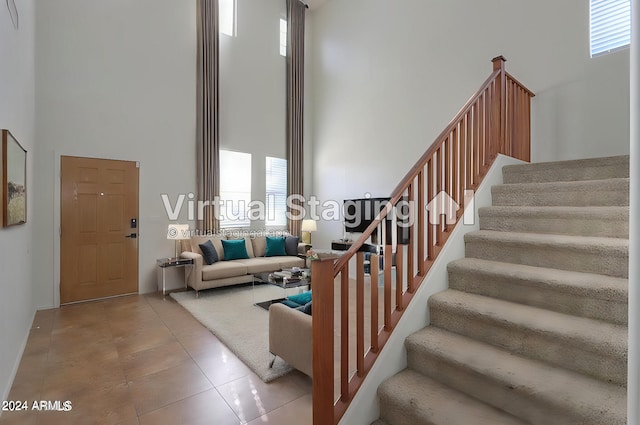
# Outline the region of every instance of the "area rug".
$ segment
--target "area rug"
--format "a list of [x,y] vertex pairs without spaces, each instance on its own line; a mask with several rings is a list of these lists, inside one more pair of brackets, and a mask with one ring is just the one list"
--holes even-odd
[[[265,382],[269,382],[287,374],[294,369],[280,358],[276,358],[272,368],[268,367],[273,356],[269,353],[268,342],[268,311],[253,304],[261,301],[283,297],[283,289],[274,286],[261,284],[254,287],[250,285],[213,289],[200,292],[199,298],[196,298],[194,291],[170,293],[172,297],[224,343],[230,350]],[[290,295],[294,292],[289,291],[286,295]]]

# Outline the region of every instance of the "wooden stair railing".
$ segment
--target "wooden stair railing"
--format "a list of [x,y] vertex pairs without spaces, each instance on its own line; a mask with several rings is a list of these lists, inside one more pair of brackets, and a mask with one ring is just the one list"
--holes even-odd
[[[328,259],[314,262],[312,272],[314,297],[313,316],[313,424],[318,425],[337,425],[415,293],[471,200],[469,196],[476,190],[499,152],[526,161],[530,161],[530,101],[534,94],[504,70],[505,58],[500,56],[493,59],[493,72],[407,174],[390,196],[390,200],[374,221],[344,255],[336,261]],[[372,248],[369,242],[377,248],[379,244],[384,246],[382,253],[375,252],[369,257],[370,279],[365,283],[365,251]],[[350,302],[350,268],[355,261],[355,303]],[[455,206],[452,202],[458,205],[454,220],[442,220],[440,214]],[[436,197],[441,209],[426,211],[425,199],[431,201]],[[349,334],[355,315],[355,342]],[[418,209],[409,208],[410,214],[399,210],[417,203]],[[336,304],[340,305],[340,314],[335,316]],[[383,263],[381,283],[379,265]],[[438,196],[443,192],[451,197]],[[337,319],[339,327],[334,331]]]

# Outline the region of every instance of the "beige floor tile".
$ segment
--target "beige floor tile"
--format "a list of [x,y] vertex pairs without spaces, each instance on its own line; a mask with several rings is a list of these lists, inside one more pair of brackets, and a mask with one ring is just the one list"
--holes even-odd
[[177,341],[174,341],[157,347],[129,354],[121,358],[121,364],[128,380],[130,380],[161,371],[182,364],[183,362],[191,359],[189,355]]
[[312,398],[311,394],[307,394],[299,398],[288,403],[281,407],[276,409],[261,417],[255,419],[247,424],[249,425],[262,425],[266,424],[279,425],[313,425],[312,408]]
[[130,296],[36,312],[21,362],[8,399],[26,399],[30,404],[35,400],[71,400],[73,408],[70,412],[5,412],[0,418],[0,425],[41,425],[72,424],[124,425],[157,424],[240,424],[236,411],[245,419],[286,424],[290,417],[306,418],[312,409],[304,401],[311,391],[310,380],[301,374],[295,373],[265,385],[220,341],[171,298],[153,294],[142,296]]
[[217,387],[216,388],[242,421],[248,422],[264,415],[302,396],[311,392],[311,380],[301,373],[292,373],[266,384],[253,374]]
[[[9,411],[3,412],[2,416],[0,416],[0,425],[37,425],[37,412],[33,412],[29,410],[30,411]],[[10,398],[8,400],[16,400]]]
[[174,335],[161,322],[149,327],[140,327],[132,329],[131,333],[124,337],[115,337],[114,341],[121,356],[125,356],[137,352],[146,350],[175,341]]
[[166,370],[129,381],[129,385],[136,409],[139,415],[152,411],[212,388],[214,388],[197,365],[191,359],[178,366]]
[[240,424],[240,421],[233,411],[215,389],[212,389],[190,397],[144,415],[140,416],[140,425],[208,425],[212,424],[221,425],[227,425]]
[[230,351],[220,343],[207,351],[202,351],[192,356],[194,360],[214,386],[219,386],[246,376],[253,372]]

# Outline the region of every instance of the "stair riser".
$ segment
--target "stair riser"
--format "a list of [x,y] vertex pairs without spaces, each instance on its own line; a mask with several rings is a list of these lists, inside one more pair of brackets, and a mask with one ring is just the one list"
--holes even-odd
[[470,239],[466,241],[465,249],[466,257],[475,258],[541,267],[600,274],[618,277],[627,277],[628,271],[628,250],[620,248],[587,246],[583,247],[568,247],[561,245],[522,243],[507,243],[497,240]]
[[397,406],[395,400],[385,394],[381,394],[379,390],[378,394],[380,405],[381,418],[384,419],[385,423],[396,425],[437,425],[429,421],[420,421],[416,418],[411,409],[403,408],[406,406]]
[[454,269],[449,271],[449,287],[453,289],[546,309],[566,314],[606,321],[612,323],[626,325],[628,316],[628,307],[626,302],[621,302],[592,297],[587,294],[571,293],[563,292],[551,287],[546,286],[543,282],[532,280],[520,279],[508,276],[471,270]]
[[[555,406],[537,398],[535,392],[519,387],[511,388],[490,376],[481,374],[471,370],[465,364],[455,364],[446,359],[433,354],[425,349],[418,349],[407,343],[407,358],[409,367],[448,386],[536,425],[560,424],[565,425],[585,425],[585,421],[578,412],[571,412],[565,407]],[[624,425],[613,423],[609,425]]]
[[629,190],[628,181],[622,181],[613,183],[605,181],[594,184],[587,183],[576,186],[575,184],[534,186],[500,185],[492,187],[492,205],[497,206],[573,206],[577,207],[584,206],[629,206]]
[[489,230],[513,232],[583,236],[629,238],[628,218],[623,219],[613,216],[598,218],[582,218],[569,215],[562,217],[548,217],[540,215],[520,216],[498,215],[491,212],[480,210],[479,215],[480,230]]
[[513,323],[500,321],[452,306],[430,301],[430,316],[432,325],[452,332],[507,349],[522,356],[543,361],[599,379],[625,386],[627,377],[626,362],[626,352],[616,353],[602,353],[600,349],[602,345],[598,346],[595,341],[586,342],[536,330],[524,328]]
[[522,183],[545,182],[570,181],[593,180],[616,178],[629,178],[629,165],[627,160],[626,166],[620,164],[598,167],[574,168],[563,168],[561,165],[556,168],[542,167],[536,169],[531,166],[526,168],[520,167],[503,167],[503,179],[504,183]]

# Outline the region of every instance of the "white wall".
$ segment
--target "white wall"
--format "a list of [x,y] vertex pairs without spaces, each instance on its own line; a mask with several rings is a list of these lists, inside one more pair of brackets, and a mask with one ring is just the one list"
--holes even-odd
[[173,244],[165,238],[169,220],[164,211],[160,195],[167,192],[174,200],[178,194],[195,191],[195,146],[196,0],[153,0],[115,1],[57,0],[38,2],[36,43],[37,137],[39,141],[34,184],[36,198],[33,209],[36,237],[34,256],[35,304],[39,307],[54,306],[58,293],[58,251],[59,181],[59,155],[69,155],[140,161],[139,240],[140,292],[156,291],[155,259],[173,254]]
[[[398,3],[381,0],[331,0],[311,13],[313,25],[312,55],[314,84],[313,140],[314,146],[314,193],[324,200],[361,197],[368,191],[374,196],[387,196],[409,168],[431,143],[491,72],[491,58],[501,54],[507,58],[507,70],[537,94],[533,102],[533,161],[625,154],[629,153],[629,54],[626,50],[594,59],[589,58],[588,1],[462,0],[408,0]],[[323,244],[342,235],[341,223],[320,223],[315,240]]]
[[34,63],[35,55],[34,0],[19,0],[15,2],[19,13],[19,29],[14,29],[8,12],[3,3],[0,8],[0,89],[0,128],[10,130],[13,135],[28,152],[27,157],[27,223],[23,225],[0,229],[0,290],[2,294],[0,298],[0,392],[3,401],[7,398],[33,318],[34,310],[32,299],[32,269],[33,242],[35,186],[33,176],[36,141],[34,135],[35,108],[34,103]]

